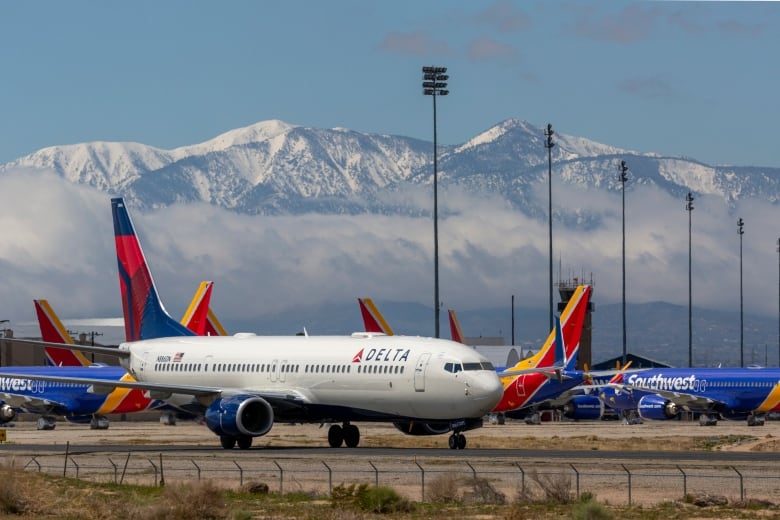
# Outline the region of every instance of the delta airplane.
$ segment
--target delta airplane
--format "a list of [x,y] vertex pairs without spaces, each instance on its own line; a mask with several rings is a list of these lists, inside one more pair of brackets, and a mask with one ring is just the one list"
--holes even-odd
[[[53,346],[64,343],[74,349],[78,347],[46,299],[34,301],[43,340],[50,345],[44,348],[50,366],[37,367],[31,366],[3,367],[3,371],[15,372],[19,377],[0,377],[0,422],[5,423],[14,419],[19,411],[41,415],[37,421],[37,430],[53,430],[56,426],[56,416],[63,416],[70,422],[84,423],[89,422],[91,429],[106,429],[110,426],[106,414],[119,414],[155,410],[166,411],[172,408],[159,400],[151,399],[144,390],[123,388],[111,389],[82,384],[37,380],[33,376],[55,376],[69,378],[87,377],[108,381],[134,381],[122,366],[109,366],[91,363],[80,350],[71,350]],[[183,320],[190,326],[204,330],[213,282],[202,282]],[[174,413],[165,412],[165,424],[175,424]]]
[[[580,387],[588,377],[586,372],[575,370],[576,360],[587,308],[592,289],[590,285],[580,285],[575,291],[560,317],[562,341],[556,341],[556,330],[552,330],[542,348],[532,357],[516,362],[513,366],[498,370],[504,390],[501,399],[491,412],[517,418],[530,418],[530,422],[538,423],[538,409],[561,408],[565,417],[572,419],[598,419],[603,415],[604,405],[597,395],[582,394]],[[370,298],[361,298],[360,304],[366,330],[391,334],[389,325]],[[464,336],[454,311],[449,310],[451,335],[454,341],[463,343]],[[564,345],[562,355],[558,348],[560,344]]]
[[[112,202],[120,283],[128,333],[141,338],[137,341],[128,339],[117,348],[77,346],[84,351],[115,355],[137,381],[108,381],[85,377],[35,376],[38,381],[91,385],[94,389],[137,388],[178,407],[203,413],[206,425],[218,436],[223,447],[249,449],[254,438],[267,434],[275,423],[333,423],[328,430],[329,446],[357,447],[361,433],[353,421],[389,421],[406,434],[425,435],[450,433],[449,447],[463,450],[467,441],[462,432],[482,426],[483,418],[501,397],[501,384],[491,363],[472,349],[457,343],[441,339],[356,333],[350,336],[258,336],[246,333],[229,336],[196,336],[171,318],[162,305],[123,200],[117,197]],[[0,377],[17,378],[21,375],[2,369]],[[29,340],[19,341],[43,345]]]
[[780,411],[780,369],[774,368],[666,368],[662,369],[643,369],[622,375],[622,381],[608,385],[598,393],[608,407],[628,413],[636,411],[641,418],[649,420],[667,420],[677,418],[682,410],[700,413],[700,425],[716,425],[719,418],[731,420],[746,420],[748,426],[764,425],[766,413]]

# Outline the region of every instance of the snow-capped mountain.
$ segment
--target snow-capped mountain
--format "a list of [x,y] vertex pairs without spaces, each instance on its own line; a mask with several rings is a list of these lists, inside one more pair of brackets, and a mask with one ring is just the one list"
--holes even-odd
[[[432,143],[407,137],[363,133],[342,129],[307,128],[273,120],[233,130],[205,142],[168,151],[136,143],[96,142],[46,148],[0,166],[0,173],[21,168],[54,171],[71,182],[89,185],[110,193],[122,195],[139,207],[158,207],[180,202],[205,202],[248,214],[313,213],[402,213],[409,210],[402,202],[403,196],[391,196],[411,186],[432,182]],[[760,198],[774,204],[780,203],[780,168],[710,166],[691,159],[624,150],[576,136],[555,133],[552,154],[554,176],[568,184],[606,190],[619,189],[617,166],[622,159],[629,163],[631,179],[627,191],[643,185],[655,185],[679,198],[687,192],[717,196],[730,205],[746,197]],[[541,214],[546,210],[530,197],[530,186],[546,181],[548,165],[544,129],[516,119],[509,119],[456,146],[439,146],[439,180],[442,187],[460,185],[471,191],[497,193],[528,214]]]

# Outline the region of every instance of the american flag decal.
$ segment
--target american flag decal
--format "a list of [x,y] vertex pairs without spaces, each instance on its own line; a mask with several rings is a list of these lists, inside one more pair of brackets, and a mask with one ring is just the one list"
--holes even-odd
[[172,360],[172,362],[181,362],[182,358],[184,354],[183,352],[177,352],[174,356]]

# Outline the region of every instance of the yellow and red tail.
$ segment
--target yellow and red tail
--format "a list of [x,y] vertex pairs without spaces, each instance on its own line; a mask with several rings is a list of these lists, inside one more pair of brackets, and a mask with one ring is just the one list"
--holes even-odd
[[[41,333],[42,340],[48,342],[68,344],[74,344],[74,341],[46,299],[35,299],[34,303]],[[45,353],[49,364],[56,366],[86,366],[91,363],[80,351],[74,350],[63,349],[52,347],[45,347]]]
[[364,324],[365,332],[382,333],[389,335],[394,335],[394,332],[381,313],[370,298],[358,298],[360,309]]

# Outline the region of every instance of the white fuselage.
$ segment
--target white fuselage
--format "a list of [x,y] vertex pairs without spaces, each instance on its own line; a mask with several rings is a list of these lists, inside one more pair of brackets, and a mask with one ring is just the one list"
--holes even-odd
[[235,394],[280,395],[288,394],[312,406],[367,411],[380,417],[399,417],[438,420],[450,420],[481,417],[492,410],[501,397],[503,388],[495,371],[486,358],[467,346],[447,340],[406,336],[387,336],[360,333],[349,336],[259,336],[251,334],[227,336],[168,338],[121,344],[119,348],[132,352],[126,367],[139,381],[180,385],[196,385],[220,388],[223,396]]

